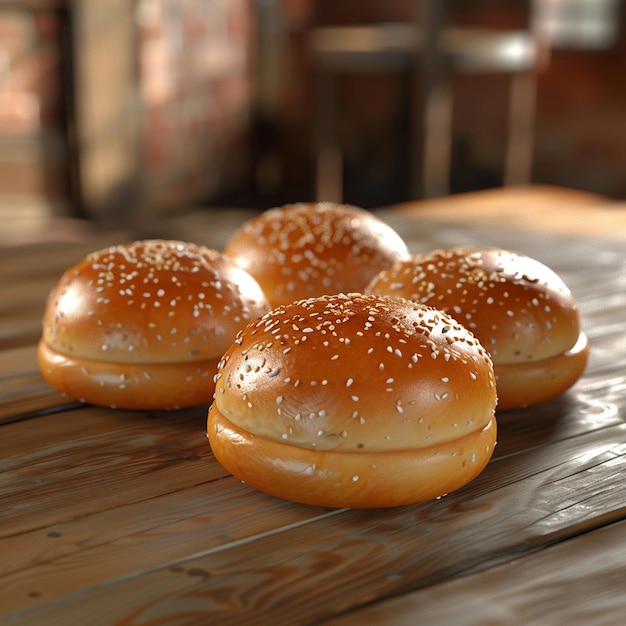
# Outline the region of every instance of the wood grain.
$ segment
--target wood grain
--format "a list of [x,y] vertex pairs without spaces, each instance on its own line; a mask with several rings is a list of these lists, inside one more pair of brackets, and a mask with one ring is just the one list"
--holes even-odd
[[613,239],[626,237],[626,204],[610,201],[601,195],[546,185],[522,185],[488,190],[401,204],[394,207],[393,211],[424,221],[433,220],[448,223],[479,223],[484,226],[514,229],[527,234],[540,232],[544,233],[569,234]]
[[[136,412],[99,408],[70,402],[45,384],[36,366],[35,327],[48,288],[64,269],[95,247],[90,242],[0,250],[0,621],[3,625],[94,624],[345,624],[466,623],[611,624],[624,613],[622,577],[626,571],[626,337],[626,238],[621,239],[619,218],[613,233],[592,238],[579,236],[572,226],[557,230],[568,203],[577,206],[576,215],[601,199],[543,188],[452,198],[439,214],[429,204],[381,212],[403,234],[414,251],[446,245],[493,244],[527,253],[550,265],[562,275],[577,297],[591,348],[589,367],[580,381],[563,396],[535,407],[498,413],[499,444],[486,470],[470,485],[437,501],[382,511],[328,510],[282,501],[252,490],[224,471],[214,459],[205,435],[206,407],[169,412]],[[500,202],[508,197],[515,215],[531,202],[553,203],[553,227],[532,232],[526,226],[505,227]],[[466,211],[482,215],[481,221],[467,218]],[[176,235],[188,239],[182,226]]]
[[4,506],[0,511],[0,536],[20,532],[54,523],[58,521],[127,502],[133,498],[142,499],[185,486],[225,474],[209,454],[205,433],[205,409],[162,414],[146,414],[90,408],[80,408],[73,411],[47,415],[2,426],[4,438],[0,445],[0,489]]
[[37,350],[35,343],[15,348],[0,349],[0,424],[17,421],[42,413],[64,408],[69,410],[78,404],[63,396],[50,387],[44,380],[39,371],[36,354]]
[[79,261],[90,252],[114,244],[126,242],[132,240],[132,234],[127,231],[98,230],[94,228],[89,235],[78,242],[55,242],[37,243],[11,248],[0,247],[0,284],[4,284],[8,280],[16,282],[28,278],[59,277],[61,273]]
[[[151,614],[168,623],[177,623],[178,615],[186,616],[182,623],[241,623],[251,619],[277,619],[281,623],[302,623],[316,621],[364,603],[507,561],[620,518],[626,513],[626,485],[614,486],[614,476],[626,468],[623,426],[595,438],[563,443],[560,449],[535,450],[497,461],[467,489],[435,502],[383,512],[341,511],[275,532],[251,536],[249,540],[199,552],[149,570],[135,569],[131,575],[110,576],[106,584],[89,585],[90,570],[78,579],[70,578],[71,592],[63,594],[62,606],[47,600],[41,584],[53,585],[52,571],[41,579],[28,577],[37,571],[25,571],[21,577],[2,577],[2,589],[15,597],[40,593],[25,616],[35,621],[71,617],[79,623],[101,613],[106,623],[150,623]],[[97,550],[93,560],[86,558],[91,567],[110,569],[106,550]],[[63,559],[57,570],[71,576],[72,567]],[[133,550],[128,551],[132,568]]]
[[[12,611],[43,601],[73,593],[78,588],[85,590],[109,586],[112,580],[122,581],[167,565],[174,568],[182,560],[181,555],[210,553],[274,533],[278,533],[336,513],[319,511],[312,507],[305,507],[264,497],[230,478],[213,483],[209,481],[187,489],[97,512],[20,535],[19,541],[1,542],[9,543],[11,550],[2,550],[8,561],[22,563],[21,569],[2,572],[0,598],[4,610]],[[32,598],[36,589],[36,601]]]
[[626,574],[626,563],[623,553],[626,542],[626,521],[621,521],[580,535],[529,555],[483,571],[451,580],[410,594],[403,595],[327,621],[326,626],[369,626],[397,624],[532,624],[586,626],[590,624],[612,626],[617,623],[616,616],[623,615],[626,610],[626,596],[624,592],[624,578]]

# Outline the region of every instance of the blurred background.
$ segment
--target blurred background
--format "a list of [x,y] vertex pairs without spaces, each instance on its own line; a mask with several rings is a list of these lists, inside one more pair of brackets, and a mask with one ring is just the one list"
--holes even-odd
[[264,209],[286,202],[320,199],[341,200],[369,208],[420,198],[514,184],[549,183],[626,199],[626,42],[624,8],[622,0],[450,0],[441,2],[398,0],[18,0],[0,3],[0,232],[19,220],[43,220],[49,215],[113,223],[157,218],[200,207]]

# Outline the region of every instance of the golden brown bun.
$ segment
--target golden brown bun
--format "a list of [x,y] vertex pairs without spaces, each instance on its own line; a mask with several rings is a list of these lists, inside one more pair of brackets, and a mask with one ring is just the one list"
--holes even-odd
[[224,467],[256,489],[283,498],[308,504],[338,508],[378,508],[404,505],[432,499],[451,492],[472,480],[484,468],[492,454],[497,427],[494,418],[482,429],[469,434],[465,438],[419,450],[396,450],[383,453],[369,452],[344,453],[331,451],[324,452],[296,447],[252,434],[236,427],[217,410],[212,410],[209,417],[209,427],[214,434],[211,440],[212,450]]
[[260,284],[272,306],[284,304],[300,299],[343,292],[360,292],[376,274],[401,259],[408,258],[409,253],[405,243],[392,228],[367,211],[351,206],[325,202],[321,203],[299,203],[271,209],[248,221],[234,234],[225,247],[224,253],[252,275]]
[[588,353],[587,340],[581,332],[579,311],[574,297],[558,275],[539,261],[520,254],[495,248],[460,247],[432,251],[398,263],[380,273],[366,288],[367,293],[400,297],[427,304],[446,312],[470,329],[490,353],[494,364],[498,389],[498,409],[516,408],[537,403],[559,395],[576,382],[585,369]]
[[561,394],[574,385],[584,372],[588,358],[588,341],[586,335],[581,332],[578,341],[571,349],[552,357],[526,363],[506,363],[494,364],[498,394],[499,399],[498,408],[502,410],[520,408],[549,400]]
[[95,404],[136,409],[163,409],[209,403],[212,397],[214,376],[217,363],[240,329],[269,310],[269,305],[256,281],[227,258],[213,250],[178,241],[148,240],[110,247],[93,253],[65,272],[49,296],[43,319],[43,328],[38,355],[41,372],[52,386],[73,398]]
[[340,294],[304,300],[280,307],[246,328],[225,354],[218,368],[214,403],[208,413],[208,437],[215,456],[228,471],[258,489],[283,498],[329,507],[389,507],[437,497],[463,486],[481,472],[492,455],[496,436],[495,412],[496,396],[492,363],[487,353],[470,332],[440,311],[403,300],[357,294]]

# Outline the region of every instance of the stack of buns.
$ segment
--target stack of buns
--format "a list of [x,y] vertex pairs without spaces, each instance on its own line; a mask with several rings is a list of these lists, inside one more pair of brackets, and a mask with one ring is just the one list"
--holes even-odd
[[211,403],[206,431],[215,456],[232,475],[269,494],[310,504],[333,507],[388,507],[435,498],[468,484],[488,465],[496,443],[495,409],[514,409],[550,399],[566,390],[582,375],[589,351],[575,300],[563,281],[545,265],[519,254],[495,248],[453,248],[412,256],[403,240],[392,228],[367,211],[347,205],[301,203],[272,209],[245,223],[235,232],[222,253],[188,243],[163,240],[140,241],[95,252],[63,275],[47,303],[38,355],[42,374],[53,386],[72,397],[95,404],[136,409],[167,409]]

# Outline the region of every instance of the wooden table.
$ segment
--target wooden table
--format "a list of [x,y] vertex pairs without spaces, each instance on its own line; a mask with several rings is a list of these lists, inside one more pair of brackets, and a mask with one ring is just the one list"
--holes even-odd
[[[90,251],[125,235],[86,237],[81,241],[35,243],[0,249],[0,619],[2,625],[185,624],[526,624],[621,624],[626,610],[626,228],[626,207],[589,194],[551,188],[536,187],[491,191],[389,208],[381,211],[416,251],[443,245],[487,242],[531,254],[559,271],[578,299],[591,345],[590,367],[577,385],[560,398],[533,408],[498,414],[499,442],[488,468],[468,486],[440,500],[387,511],[329,510],[282,501],[252,490],[225,472],[213,457],[205,436],[206,407],[167,413],[114,410],[76,404],[60,396],[41,380],[34,357],[45,296],[64,269]],[[201,242],[222,241],[236,224],[236,212],[229,218],[208,213],[175,223],[154,224],[139,234],[187,237]]]

